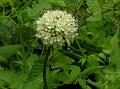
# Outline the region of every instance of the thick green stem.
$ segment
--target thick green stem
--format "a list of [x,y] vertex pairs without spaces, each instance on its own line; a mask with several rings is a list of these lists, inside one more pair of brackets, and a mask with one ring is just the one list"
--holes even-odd
[[42,89],[48,89],[47,80],[46,76],[47,70],[47,63],[50,58],[51,58],[52,52],[52,47],[50,47],[52,46],[48,47],[47,54],[44,60],[43,71],[43,76],[44,88]]
[[47,57],[44,61],[43,70],[43,79],[44,85],[44,89],[48,89],[46,76],[46,71],[47,61]]

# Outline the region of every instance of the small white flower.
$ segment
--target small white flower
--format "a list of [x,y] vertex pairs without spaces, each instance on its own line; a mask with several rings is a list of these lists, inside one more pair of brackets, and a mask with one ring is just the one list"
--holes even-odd
[[73,42],[75,35],[76,37],[78,26],[77,28],[77,24],[75,20],[72,16],[71,14],[67,14],[67,12],[65,11],[61,11],[58,10],[54,11],[48,11],[45,13],[44,14],[41,18],[38,18],[37,22],[36,20],[37,25],[37,29],[35,30],[37,30],[36,37],[40,38],[43,43],[43,44],[48,45],[59,46],[63,46],[65,42],[66,42],[69,46],[71,42]]

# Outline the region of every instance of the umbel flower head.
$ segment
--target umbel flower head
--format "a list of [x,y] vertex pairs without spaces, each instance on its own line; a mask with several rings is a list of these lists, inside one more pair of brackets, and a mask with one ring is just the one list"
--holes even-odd
[[43,16],[36,21],[37,25],[37,30],[36,37],[40,38],[43,43],[43,44],[47,45],[58,46],[63,46],[65,43],[66,42],[69,46],[72,41],[73,43],[74,38],[77,34],[77,24],[75,20],[72,16],[73,15],[69,14],[65,11],[62,11],[56,10],[54,11],[47,11],[47,12],[43,14]]

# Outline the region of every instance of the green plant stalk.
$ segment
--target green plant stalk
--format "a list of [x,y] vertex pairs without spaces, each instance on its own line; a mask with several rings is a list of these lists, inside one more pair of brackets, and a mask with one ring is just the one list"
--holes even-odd
[[23,20],[21,13],[20,12],[21,17],[20,15],[18,19],[19,23],[18,27],[19,29],[20,41],[22,46],[23,58],[24,60],[25,58],[25,51],[24,47],[23,34],[23,23],[24,25]]
[[46,70],[47,62],[47,58],[45,58],[43,68],[43,76],[44,88],[42,89],[48,89],[47,83],[46,74],[47,68]]
[[51,58],[52,54],[52,46],[49,46],[47,52],[46,56],[44,60],[43,71],[43,78],[44,88],[42,89],[48,89],[47,80],[47,75],[46,77],[47,71],[47,64],[49,59]]

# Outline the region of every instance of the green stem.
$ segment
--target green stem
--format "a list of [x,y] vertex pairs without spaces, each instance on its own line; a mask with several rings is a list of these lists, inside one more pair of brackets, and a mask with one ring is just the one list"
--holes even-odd
[[21,12],[19,16],[18,14],[18,23],[19,21],[18,25],[19,23],[18,27],[19,31],[20,41],[22,46],[23,58],[24,59],[25,59],[25,55],[24,42],[23,32],[23,28],[24,22],[23,21],[22,14]]
[[43,70],[43,76],[44,88],[42,89],[48,89],[46,77],[46,71],[47,61],[47,57],[44,61]]
[[47,54],[44,61],[43,70],[43,76],[44,88],[42,89],[48,89],[47,80],[46,76],[47,72],[47,63],[50,58],[51,58],[52,52],[52,46],[49,46],[47,52]]
[[77,39],[75,39],[79,48],[81,51],[81,52],[85,59],[86,59],[86,56],[81,47]]

